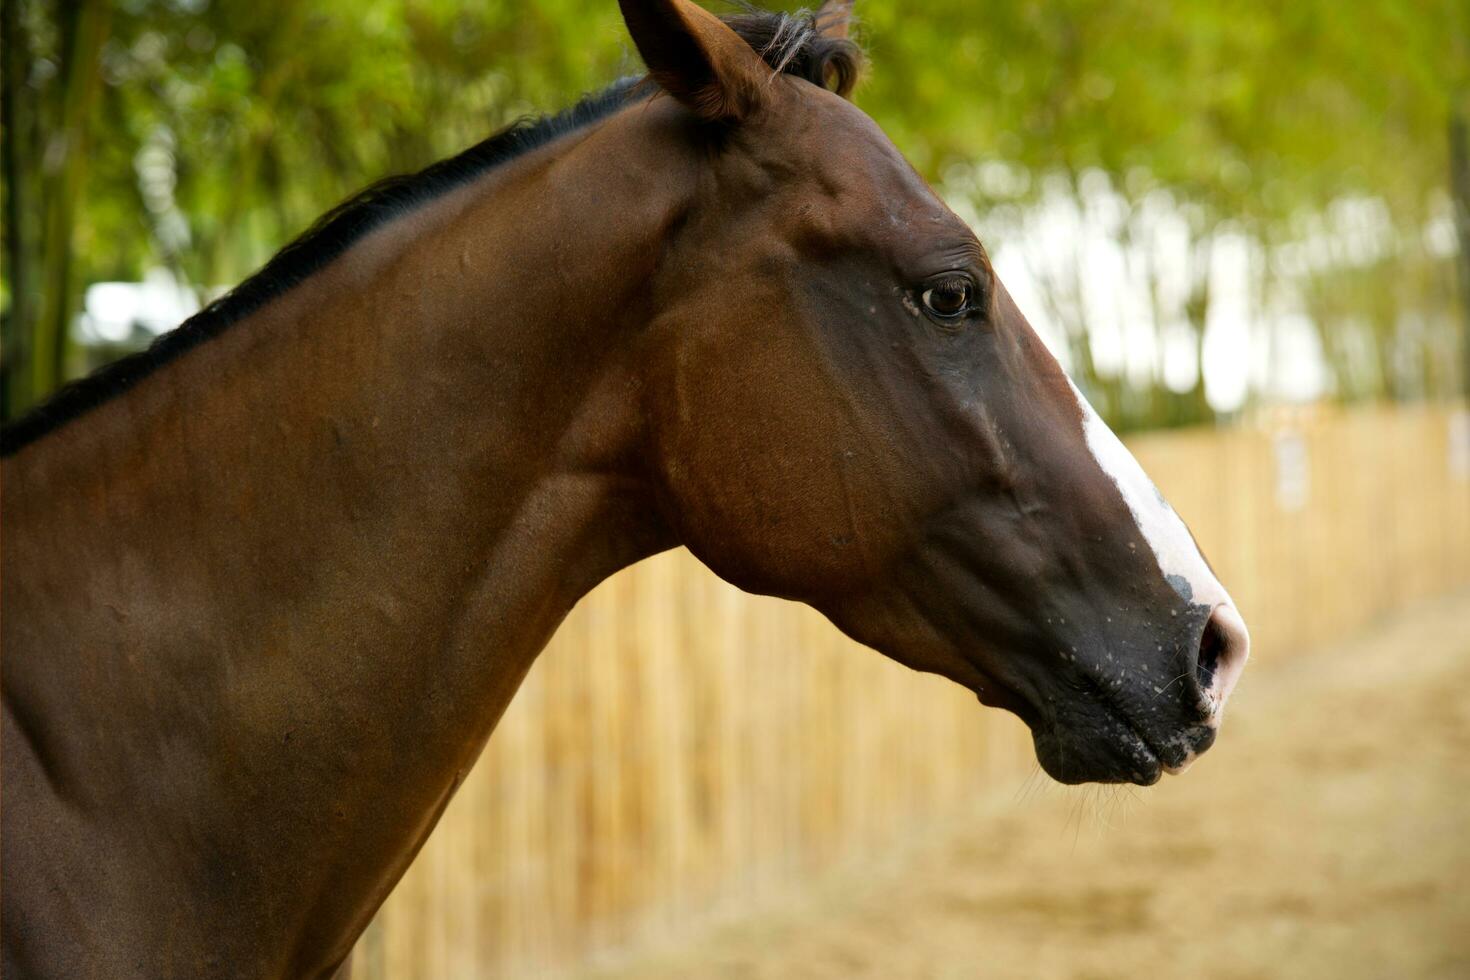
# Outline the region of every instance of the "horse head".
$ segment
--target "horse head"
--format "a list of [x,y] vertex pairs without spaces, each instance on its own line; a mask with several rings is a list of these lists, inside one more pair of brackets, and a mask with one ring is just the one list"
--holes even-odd
[[662,95],[635,122],[671,144],[670,165],[699,168],[694,192],[675,209],[651,283],[644,380],[649,456],[667,523],[707,566],[743,589],[807,602],[854,638],[913,668],[945,675],[1028,723],[1042,767],[1057,780],[1153,782],[1210,747],[1249,650],[1245,624],[1186,527],[1049,353],[999,279],[979,238],[940,199],[872,120],[846,98],[858,53],[846,36],[847,10],[830,4],[814,17],[786,19],[756,38],[685,0],[622,0],[626,23]]

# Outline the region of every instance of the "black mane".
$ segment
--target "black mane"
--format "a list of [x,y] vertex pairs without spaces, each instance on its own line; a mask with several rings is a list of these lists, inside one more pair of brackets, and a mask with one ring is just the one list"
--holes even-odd
[[8,456],[90,410],[124,392],[149,374],[285,293],[343,254],[364,235],[402,214],[461,185],[492,168],[610,114],[621,105],[636,80],[625,79],[557,115],[533,121],[522,120],[462,152],[413,174],[392,176],[375,183],[321,216],[310,228],[276,254],[258,272],[184,321],[180,326],[159,336],[148,348],[120,358],[59,389],[55,395],[0,431],[0,456]]
[[[343,254],[364,235],[408,211],[462,185],[501,164],[606,117],[631,100],[643,84],[639,78],[625,78],[554,116],[520,120],[468,149],[417,172],[383,179],[324,214],[308,230],[282,249],[255,274],[137,353],[124,356],[59,389],[51,398],[0,430],[0,457],[9,456],[127,390],[153,372],[284,294]],[[822,37],[813,14],[785,15],[751,9],[726,21],[776,70],[846,94],[854,84],[861,55],[852,42]]]

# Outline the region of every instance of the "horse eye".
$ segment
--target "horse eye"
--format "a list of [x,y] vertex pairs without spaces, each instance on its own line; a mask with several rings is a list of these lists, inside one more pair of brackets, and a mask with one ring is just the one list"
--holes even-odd
[[922,303],[929,312],[941,319],[953,319],[970,310],[972,290],[970,284],[962,280],[953,280],[939,283],[925,290],[921,297]]

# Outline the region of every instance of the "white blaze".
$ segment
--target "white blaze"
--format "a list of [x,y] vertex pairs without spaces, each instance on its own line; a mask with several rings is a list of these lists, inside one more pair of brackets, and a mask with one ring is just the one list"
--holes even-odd
[[1229,595],[1209,569],[1184,523],[1159,492],[1133,456],[1073,384],[1072,388],[1082,412],[1085,438],[1089,449],[1102,469],[1114,482],[1163,573],[1178,591],[1181,581],[1188,583],[1189,593],[1183,597],[1194,603],[1214,607],[1231,601]]
[[1134,457],[1101,418],[1074,384],[1072,388],[1082,411],[1086,444],[1103,471],[1113,480],[1167,581],[1191,603],[1207,606],[1215,615],[1216,621],[1236,641],[1215,670],[1209,693],[1215,722],[1243,668],[1248,648],[1248,633],[1228,593],[1209,568],[1184,523],[1159,492]]

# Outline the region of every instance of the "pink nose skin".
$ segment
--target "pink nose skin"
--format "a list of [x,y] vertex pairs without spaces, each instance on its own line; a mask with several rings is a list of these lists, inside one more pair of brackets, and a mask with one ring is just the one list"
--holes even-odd
[[1249,654],[1249,635],[1243,620],[1234,606],[1227,602],[1219,605],[1213,610],[1202,635],[1197,672],[1205,708],[1208,712],[1207,725],[1219,729],[1225,705],[1243,670]]
[[[1213,610],[1202,634],[1197,669],[1201,698],[1201,708],[1207,713],[1206,726],[1217,732],[1221,724],[1224,707],[1242,672],[1249,653],[1249,633],[1235,606],[1227,602],[1219,605]],[[1165,772],[1175,775],[1185,772],[1199,755],[1192,749],[1178,766],[1165,766]]]

